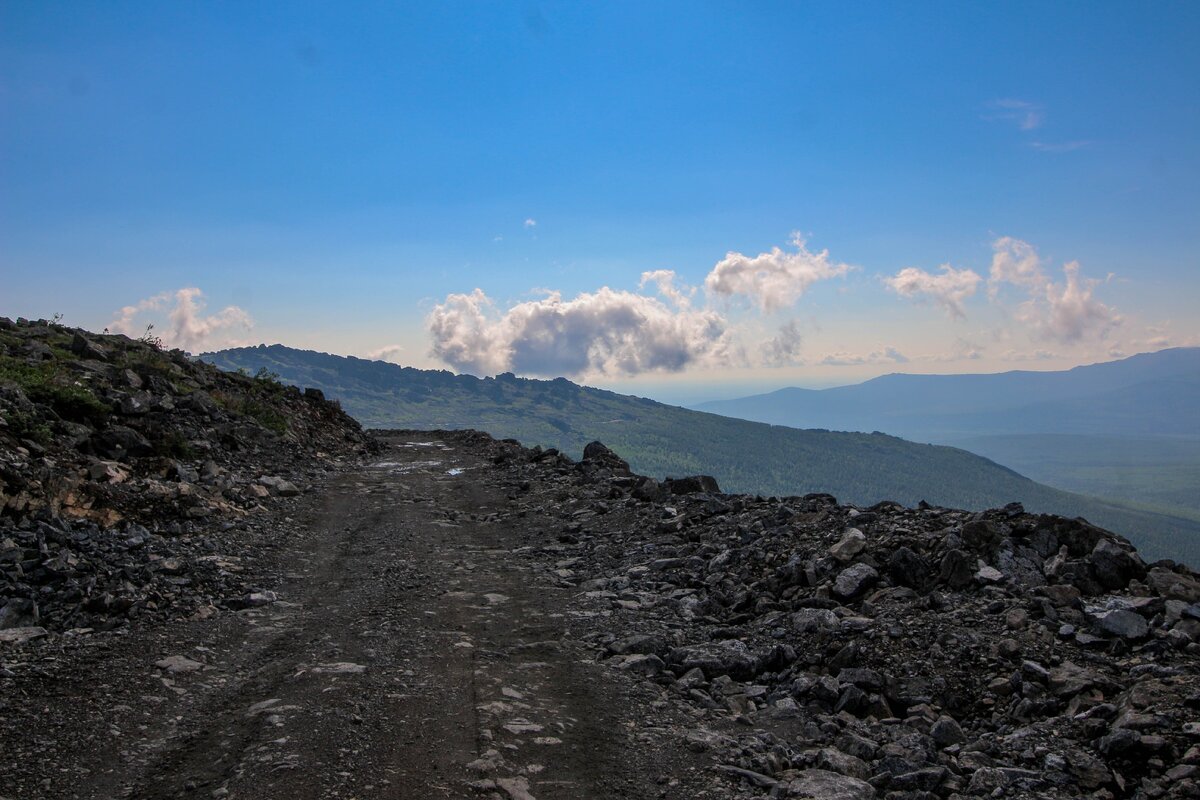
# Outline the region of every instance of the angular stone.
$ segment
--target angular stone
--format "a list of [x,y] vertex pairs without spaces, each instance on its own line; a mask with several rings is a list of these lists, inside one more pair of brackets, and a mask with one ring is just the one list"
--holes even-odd
[[863,594],[875,585],[879,577],[878,573],[871,565],[859,563],[851,566],[841,571],[834,582],[832,590],[835,596],[844,599],[852,599]]
[[842,563],[848,563],[866,548],[867,540],[865,534],[857,528],[851,528],[845,532],[840,540],[829,549],[829,554]]
[[1149,632],[1149,626],[1145,618],[1135,612],[1123,609],[1104,611],[1091,615],[1095,628],[1107,635],[1130,639],[1140,639],[1146,637]]
[[172,674],[190,673],[202,670],[204,668],[204,664],[181,655],[174,655],[155,662],[155,666]]
[[874,800],[876,792],[872,785],[861,779],[822,769],[806,769],[787,784],[785,797],[801,800]]

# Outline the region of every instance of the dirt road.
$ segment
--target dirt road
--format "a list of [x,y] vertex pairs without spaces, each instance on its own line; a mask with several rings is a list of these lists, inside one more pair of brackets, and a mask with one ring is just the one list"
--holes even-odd
[[552,519],[513,505],[517,486],[469,448],[424,436],[393,436],[380,462],[340,477],[305,506],[265,560],[278,579],[256,608],[119,636],[41,664],[42,679],[25,685],[26,697],[7,699],[4,762],[11,766],[0,797],[261,798],[644,798],[697,796],[704,774],[667,728],[653,688],[603,668],[573,636],[575,594],[529,557],[529,546],[553,543],[557,532]]

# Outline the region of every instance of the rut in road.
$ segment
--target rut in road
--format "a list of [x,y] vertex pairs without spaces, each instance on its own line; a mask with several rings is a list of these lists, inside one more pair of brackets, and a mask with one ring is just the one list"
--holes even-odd
[[571,637],[570,589],[557,586],[512,552],[530,541],[554,541],[551,520],[516,508],[504,475],[467,448],[422,436],[394,436],[379,464],[342,476],[297,537],[295,549],[283,557],[279,601],[241,615],[245,620],[195,649],[210,654],[206,669],[174,676],[170,682],[185,695],[186,713],[148,727],[139,779],[129,784],[127,770],[111,771],[115,793],[137,798],[215,797],[256,798],[388,797],[627,798],[675,796],[665,789],[675,747],[637,729],[648,712]]

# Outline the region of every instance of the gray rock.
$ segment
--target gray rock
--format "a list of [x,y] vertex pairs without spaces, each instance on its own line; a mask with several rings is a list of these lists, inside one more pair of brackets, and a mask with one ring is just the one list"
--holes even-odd
[[269,476],[263,475],[258,480],[259,484],[269,489],[273,495],[284,497],[296,496],[301,493],[300,489],[288,480],[278,476]]
[[971,583],[975,570],[975,561],[961,550],[951,549],[945,553],[940,564],[940,579],[952,588],[963,588]]
[[889,558],[888,569],[888,574],[896,584],[912,588],[922,588],[927,581],[930,573],[930,566],[928,561],[907,546],[902,546],[894,550]]
[[831,747],[820,749],[817,755],[816,764],[818,768],[864,780],[870,777],[871,771],[869,765],[861,759]]
[[875,800],[876,790],[864,780],[823,769],[809,769],[803,771],[787,784],[785,797],[801,800]]
[[941,716],[930,729],[930,735],[941,748],[963,743],[967,739],[958,722],[949,716]]
[[1123,609],[1116,609],[1096,613],[1091,615],[1095,628],[1106,635],[1130,639],[1141,639],[1149,634],[1149,625],[1143,617],[1135,612]]
[[1107,590],[1118,590],[1126,588],[1131,580],[1144,578],[1146,573],[1145,565],[1140,558],[1124,549],[1114,539],[1102,538],[1095,546],[1088,558],[1096,580]]
[[155,662],[155,666],[172,674],[180,674],[196,672],[202,670],[205,666],[201,663],[181,655],[174,655]]
[[812,634],[832,631],[838,629],[839,623],[838,616],[828,609],[805,608],[798,610],[791,615],[792,628],[800,634]]
[[864,533],[856,528],[850,528],[844,534],[840,540],[829,549],[829,554],[842,563],[848,563],[866,548],[867,541]]
[[844,599],[851,599],[862,595],[877,583],[879,576],[877,571],[869,565],[860,563],[851,566],[841,571],[834,582],[832,592],[838,597]]

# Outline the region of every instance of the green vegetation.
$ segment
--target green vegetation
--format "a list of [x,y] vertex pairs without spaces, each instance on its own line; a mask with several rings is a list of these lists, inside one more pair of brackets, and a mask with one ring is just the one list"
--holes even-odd
[[320,388],[367,427],[476,428],[531,444],[556,447],[577,457],[586,443],[597,438],[625,457],[636,471],[652,475],[712,474],[727,491],[783,495],[829,492],[845,502],[866,505],[888,498],[911,506],[921,501],[962,508],[987,508],[1019,500],[1031,511],[1080,516],[1132,538],[1149,558],[1169,556],[1200,563],[1200,522],[1108,502],[1047,487],[986,459],[957,448],[919,444],[878,433],[844,433],[773,426],[674,407],[647,400],[579,386],[564,379],[537,381],[506,375],[485,379],[275,347],[239,348],[201,357],[225,369],[269,370],[291,384]]
[[[279,435],[285,435],[289,428],[287,417],[278,408],[275,398],[285,390],[285,386],[279,379],[279,375],[261,367],[254,375],[247,387],[248,391],[231,394],[219,391],[212,392],[213,400],[229,411],[251,417],[268,429]],[[249,370],[237,370],[238,374],[249,376]]]
[[1070,491],[1116,499],[1122,503],[1186,517],[1200,522],[1200,439],[1114,437],[1116,436],[1050,435],[1002,435],[971,437],[949,442],[1011,467],[1035,480]]
[[9,356],[0,356],[0,382],[10,382],[16,384],[33,401],[47,404],[62,418],[71,421],[101,424],[110,416],[112,409],[71,376],[59,357],[35,365]]

